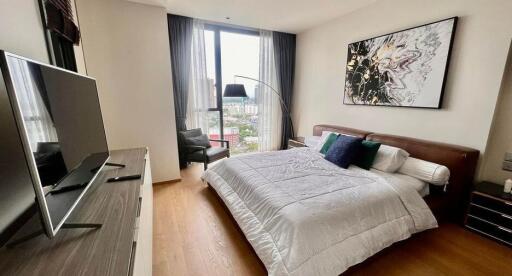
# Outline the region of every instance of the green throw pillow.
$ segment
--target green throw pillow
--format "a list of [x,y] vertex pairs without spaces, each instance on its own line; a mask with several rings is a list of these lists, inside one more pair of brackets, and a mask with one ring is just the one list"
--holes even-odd
[[374,161],[376,155],[380,147],[381,143],[374,142],[365,140],[363,140],[361,144],[361,149],[359,155],[354,163],[354,165],[358,166],[359,167],[368,170],[370,169]]
[[334,142],[336,141],[339,135],[334,133],[330,133],[320,151],[320,153],[325,154],[327,154],[326,153]]

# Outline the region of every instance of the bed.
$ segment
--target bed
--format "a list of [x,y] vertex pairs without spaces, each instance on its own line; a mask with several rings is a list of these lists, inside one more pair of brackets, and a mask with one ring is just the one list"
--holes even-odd
[[[454,197],[452,192],[470,185],[472,181],[463,182],[472,178],[479,152],[471,149],[402,137],[368,133],[360,130],[332,126],[320,125],[313,128],[316,135],[324,130],[331,130],[404,148],[413,156],[448,166],[452,171],[452,179],[446,192],[431,190],[424,200],[418,190],[380,174],[353,167],[342,169],[324,159],[320,153],[308,148],[296,148],[291,150],[251,154],[223,160],[205,172],[202,177],[215,191],[227,208],[267,269],[269,275],[338,275],[351,266],[357,264],[395,242],[406,239],[414,233],[437,227],[437,221],[434,214],[439,218],[452,217],[451,207],[462,203],[462,194]],[[436,153],[444,156],[441,163]],[[423,147],[428,147],[427,153],[422,153]],[[462,183],[454,183],[460,179]]]

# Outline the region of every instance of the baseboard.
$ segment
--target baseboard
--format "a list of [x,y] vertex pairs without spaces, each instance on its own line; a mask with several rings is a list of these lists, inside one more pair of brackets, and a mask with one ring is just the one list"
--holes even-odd
[[155,182],[154,181],[153,186],[157,185],[170,184],[179,182],[183,179],[179,178],[177,179],[170,180],[159,182]]

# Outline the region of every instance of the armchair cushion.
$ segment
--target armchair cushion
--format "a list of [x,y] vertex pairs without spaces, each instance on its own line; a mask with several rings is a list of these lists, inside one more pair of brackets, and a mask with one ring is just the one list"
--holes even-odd
[[179,131],[180,136],[184,139],[184,138],[193,137],[199,136],[203,134],[201,129],[200,128],[196,128],[196,129],[185,130],[183,131]]
[[185,136],[184,141],[187,146],[200,146],[208,148],[212,147],[211,146],[208,136],[206,134],[202,134],[202,135],[191,137],[186,137]]
[[[224,147],[211,147],[206,149],[206,161],[209,163],[220,159],[229,156],[229,149]],[[201,162],[205,161],[203,157],[203,151],[201,150],[197,150],[199,151],[194,151],[194,152],[187,155],[187,159],[190,161],[195,162]]]
[[203,134],[201,129],[199,128],[195,128],[197,129],[193,129],[181,131],[178,132],[179,138],[178,140],[180,144],[181,149],[183,149],[185,154],[186,153],[190,153],[195,151],[198,149],[188,148],[186,147],[189,146],[196,146],[207,147],[207,148],[211,147],[208,137],[208,136]]

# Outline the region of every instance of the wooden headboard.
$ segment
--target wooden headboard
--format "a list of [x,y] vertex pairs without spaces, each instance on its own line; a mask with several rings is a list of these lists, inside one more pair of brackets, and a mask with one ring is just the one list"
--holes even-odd
[[328,130],[351,135],[356,135],[365,139],[404,149],[413,157],[443,165],[449,168],[450,172],[450,180],[445,193],[442,186],[430,185],[430,193],[425,200],[438,220],[448,219],[462,222],[464,211],[469,197],[470,189],[473,184],[475,172],[479,156],[479,151],[472,148],[400,136],[375,133],[355,129],[326,125],[318,125],[314,127],[314,135],[320,135],[323,130]]
[[359,137],[364,139],[368,135],[371,133],[366,131],[356,129],[338,126],[332,125],[315,125],[313,128],[313,135],[317,136],[321,136],[323,131],[330,131],[348,135]]

